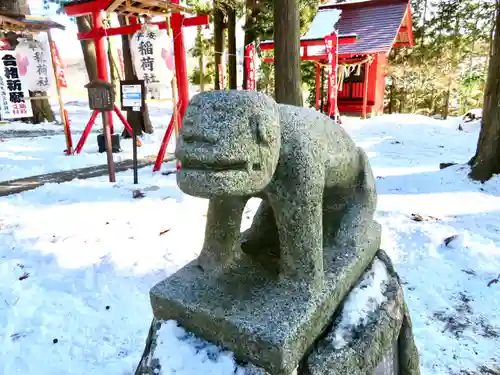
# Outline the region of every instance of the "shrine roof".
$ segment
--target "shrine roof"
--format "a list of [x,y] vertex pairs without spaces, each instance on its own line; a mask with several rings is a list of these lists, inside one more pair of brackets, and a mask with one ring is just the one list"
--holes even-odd
[[[315,18],[321,17],[326,18],[330,13],[333,17],[336,12],[341,11],[340,18],[336,25],[340,34],[349,34],[353,33],[357,35],[357,41],[353,44],[345,44],[339,46],[339,54],[351,54],[386,53],[390,52],[391,48],[396,45],[400,47],[413,45],[413,38],[411,14],[411,9],[408,0],[370,0],[368,1],[355,1],[337,4],[327,4],[320,6],[318,13]],[[310,26],[314,26],[314,22]],[[330,32],[333,32],[333,27]]]
[[7,31],[31,31],[35,32],[46,31],[55,28],[64,30],[66,28],[64,26],[49,19],[49,18],[19,14],[8,12],[0,12],[0,29]]
[[80,16],[89,14],[98,11],[114,12],[130,16],[144,15],[153,16],[163,16],[170,12],[177,12],[194,13],[193,8],[176,3],[170,0],[72,0],[65,4],[64,8],[68,16]]
[[[355,38],[355,42],[339,43],[339,55],[364,55],[374,53],[389,53],[393,46],[401,47],[413,45],[413,36],[411,14],[409,0],[369,0],[367,1],[354,1],[337,4],[327,4],[320,6],[318,11],[310,25],[308,30],[301,38],[301,42],[306,43],[314,41],[323,41],[325,37],[336,31],[340,39],[345,38]],[[309,56],[321,56],[326,54],[324,44],[316,45],[310,48],[308,52]],[[269,49],[273,44],[272,39],[261,43]]]

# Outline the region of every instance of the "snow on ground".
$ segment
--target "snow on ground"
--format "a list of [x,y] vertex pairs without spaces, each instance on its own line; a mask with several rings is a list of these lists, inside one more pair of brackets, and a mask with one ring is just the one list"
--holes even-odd
[[[153,175],[150,167],[140,170],[140,187],[147,195],[143,199],[132,199],[132,171],[120,173],[114,185],[109,184],[106,177],[47,186],[0,199],[0,366],[2,375],[24,374],[29,375],[132,374],[142,353],[151,317],[148,293],[149,288],[196,256],[201,248],[207,204],[204,200],[183,195],[176,186],[174,176]],[[500,284],[487,284],[500,273],[500,177],[483,184],[468,181],[466,165],[457,165],[439,171],[439,162],[465,163],[474,153],[478,135],[477,124],[463,131],[457,131],[457,120],[440,121],[421,116],[393,115],[365,121],[347,120],[344,125],[361,146],[366,149],[377,177],[379,198],[377,219],[383,226],[383,247],[392,258],[403,281],[417,343],[420,350],[423,375],[457,374],[464,370],[473,371],[500,363]],[[183,350],[171,354],[180,362],[177,374],[196,375],[186,364],[196,361],[196,351]],[[444,240],[454,235],[460,236],[446,246]],[[258,201],[253,200],[248,211],[254,212]],[[244,227],[248,226],[250,215],[244,215]],[[219,370],[221,375],[228,367],[225,361]]]
[[[92,166],[106,163],[106,155],[98,153],[97,134],[102,132],[102,126],[101,115],[99,115],[80,155],[66,156],[64,152],[66,145],[63,127],[60,123],[28,124],[17,122],[0,123],[0,181],[21,178],[41,174]],[[151,103],[148,106],[151,120],[155,129],[154,133],[150,135],[146,134],[142,137],[143,146],[138,148],[138,156],[143,157],[157,154],[172,113],[172,103],[168,101]],[[88,107],[87,101],[76,96],[68,98],[65,107],[68,111],[73,141],[74,149],[92,113]],[[114,155],[114,161],[120,161],[132,158],[132,139],[121,139],[122,152]],[[115,132],[121,134],[123,125],[114,113]],[[173,152],[176,143],[173,136],[166,151]],[[58,122],[59,120],[59,111],[57,103],[51,103]],[[193,90],[190,94],[194,94],[197,90]]]

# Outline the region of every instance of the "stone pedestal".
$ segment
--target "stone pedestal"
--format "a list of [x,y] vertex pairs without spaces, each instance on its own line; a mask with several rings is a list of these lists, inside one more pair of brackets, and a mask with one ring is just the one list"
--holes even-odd
[[[390,260],[383,251],[379,251],[375,256],[384,262],[390,277],[387,288],[384,294],[385,300],[370,316],[366,324],[352,328],[354,332],[352,340],[345,343],[342,348],[335,348],[333,343],[338,327],[338,317],[343,305],[339,303],[338,310],[329,315],[329,323],[325,331],[310,339],[300,333],[307,330],[312,331],[318,325],[311,319],[306,323],[296,320],[292,323],[296,326],[277,321],[292,317],[296,319],[295,315],[286,313],[287,309],[280,307],[284,299],[278,298],[274,318],[267,314],[271,321],[259,328],[253,323],[262,312],[258,310],[244,320],[237,322],[233,316],[247,316],[236,308],[227,316],[220,315],[216,310],[212,314],[220,319],[204,329],[196,328],[199,331],[207,332],[210,337],[218,336],[228,341],[232,347],[244,353],[245,357],[235,352],[236,359],[245,360],[252,355],[254,359],[251,366],[240,366],[237,373],[247,375],[273,375],[277,374],[296,375],[420,375],[418,353],[411,330],[411,323],[399,280]],[[157,375],[162,367],[169,367],[168,363],[162,363],[155,353],[157,342],[157,331],[163,322],[155,317],[151,327],[143,357],[135,375]],[[289,353],[299,353],[299,347],[305,350],[296,362]],[[275,359],[283,368],[276,370],[269,367],[269,363],[273,364]],[[287,346],[278,347],[279,341],[284,339],[287,332]],[[208,332],[216,325],[226,331]],[[263,342],[266,338],[273,346],[265,348]],[[233,328],[227,331],[231,315]],[[304,344],[297,346],[299,336]],[[255,367],[263,363],[267,368]],[[243,339],[244,327],[248,328]],[[310,304],[309,307],[301,311],[310,311]],[[185,318],[185,322],[191,322],[189,318]],[[252,299],[250,292],[247,298]],[[296,306],[293,311],[299,311]],[[346,285],[339,281],[339,285]],[[299,300],[292,299],[299,304]],[[255,333],[249,330],[256,329]]]
[[194,261],[167,279],[155,286],[150,293],[154,316],[161,320],[176,320],[181,326],[198,336],[212,342],[216,342],[234,352],[237,358],[247,361],[265,369],[274,375],[288,375],[296,368],[307,350],[328,326],[337,307],[371,262],[380,244],[380,225],[373,221],[366,237],[359,247],[340,251],[324,249],[325,281],[321,290],[312,293],[298,284],[277,280],[275,275],[242,253],[238,259],[220,273],[203,272]]
[[397,273],[394,270],[392,263],[384,251],[377,252],[377,258],[383,261],[390,277],[387,288],[384,294],[385,300],[369,317],[367,324],[360,327],[352,327],[355,338],[340,349],[334,347],[333,340],[337,328],[335,321],[326,336],[319,341],[304,363],[308,375],[416,375],[420,375],[418,352],[414,340],[411,328],[411,322]]

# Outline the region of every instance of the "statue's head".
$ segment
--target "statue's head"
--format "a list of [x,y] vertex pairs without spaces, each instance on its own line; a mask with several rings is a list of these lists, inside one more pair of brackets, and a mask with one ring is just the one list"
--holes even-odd
[[176,157],[181,163],[181,168],[177,175],[177,183],[181,190],[190,195],[206,198],[224,195],[234,195],[241,196],[254,194],[262,190],[270,181],[278,164],[281,134],[278,105],[274,100],[262,93],[251,91],[234,91],[214,91],[198,94],[192,98],[185,113],[175,153]]

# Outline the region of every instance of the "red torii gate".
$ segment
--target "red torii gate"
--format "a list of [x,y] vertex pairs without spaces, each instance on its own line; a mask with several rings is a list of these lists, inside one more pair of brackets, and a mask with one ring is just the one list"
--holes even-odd
[[[320,108],[321,84],[321,62],[325,60],[330,68],[328,79],[328,87],[327,91],[328,95],[328,116],[335,117],[338,115],[337,110],[337,77],[338,55],[338,46],[345,44],[352,44],[356,43],[357,38],[355,34],[343,35],[339,35],[335,32],[323,37],[319,37],[312,39],[300,39],[300,46],[303,52],[301,55],[301,60],[313,61],[317,62],[316,67],[316,110]],[[261,50],[274,50],[274,42],[270,41],[263,41],[259,46]],[[319,54],[309,53],[310,47],[326,47]],[[273,57],[264,58],[264,62],[275,62]],[[246,55],[253,54],[247,49]]]
[[[78,33],[78,40],[94,40],[95,44],[98,79],[109,82],[109,78],[107,66],[107,57],[105,47],[105,38],[109,36],[124,35],[130,35],[139,30],[142,26],[138,21],[137,15],[166,16],[171,13],[171,27],[173,34],[174,55],[178,96],[178,108],[174,111],[165,135],[155,164],[154,171],[159,170],[163,161],[167,146],[174,129],[174,117],[177,112],[179,127],[189,100],[189,87],[186,63],[186,53],[183,34],[183,27],[207,25],[210,17],[206,15],[187,17],[180,12],[193,12],[190,8],[180,5],[180,0],[73,0],[64,6],[67,16],[75,16],[92,15],[93,27],[90,32]],[[111,12],[117,12],[129,16],[131,25],[109,28],[103,28],[102,11]],[[93,114],[87,125],[75,152],[79,152],[88,136],[97,115]],[[130,126],[116,105],[114,110],[131,135],[132,133]],[[165,21],[155,23],[161,29],[167,29],[169,24]],[[113,129],[112,114],[107,112],[110,128]]]

